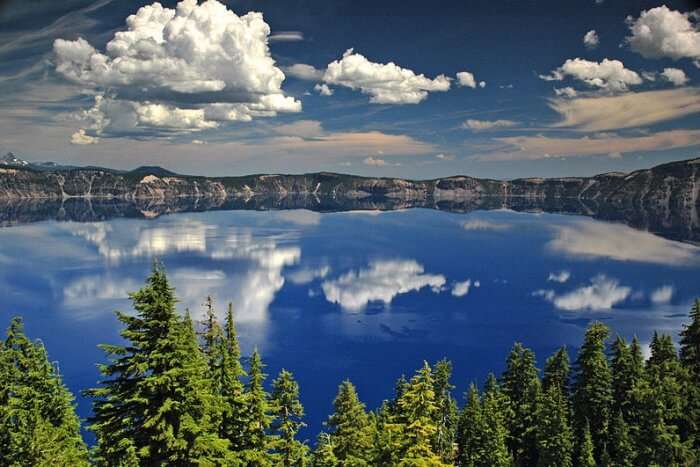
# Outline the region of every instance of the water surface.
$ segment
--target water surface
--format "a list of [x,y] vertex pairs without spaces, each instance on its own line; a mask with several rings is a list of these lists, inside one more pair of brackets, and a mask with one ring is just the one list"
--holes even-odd
[[[45,341],[52,359],[57,360],[67,385],[76,395],[99,379],[95,364],[104,360],[96,344],[118,341],[120,326],[112,311],[131,309],[126,294],[139,288],[156,257],[164,262],[179,299],[179,309],[198,314],[207,295],[212,295],[222,315],[228,302],[233,303],[244,354],[259,348],[272,376],[285,367],[299,379],[309,427],[303,434],[312,441],[327,416],[338,384],[347,377],[357,385],[361,398],[372,408],[391,395],[394,382],[401,374],[409,374],[425,360],[433,362],[445,356],[453,361],[458,394],[472,381],[482,382],[490,369],[500,373],[512,343],[519,340],[536,351],[539,363],[562,344],[574,352],[590,319],[602,320],[625,338],[636,334],[646,346],[654,329],[676,335],[687,318],[690,302],[699,295],[700,249],[691,244],[670,240],[629,226],[579,216],[499,210],[453,213],[424,209],[322,213],[306,210],[254,211],[216,211],[173,214],[150,219],[124,218],[87,222],[42,221],[0,228],[0,324],[5,329],[12,315],[24,315],[28,335]],[[79,415],[89,415],[89,400],[78,398]]]

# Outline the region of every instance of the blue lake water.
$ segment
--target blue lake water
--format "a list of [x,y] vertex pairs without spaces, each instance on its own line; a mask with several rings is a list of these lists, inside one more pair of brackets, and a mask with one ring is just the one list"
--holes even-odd
[[[224,211],[167,215],[152,219],[119,219],[87,223],[46,221],[0,228],[0,325],[5,329],[12,315],[23,314],[29,336],[44,340],[52,359],[58,361],[66,383],[76,395],[99,379],[95,364],[104,360],[97,344],[118,341],[120,327],[113,310],[130,311],[127,293],[139,289],[155,256],[164,263],[180,300],[179,307],[198,314],[207,295],[214,297],[222,316],[228,302],[233,303],[244,354],[259,348],[272,378],[281,368],[292,370],[298,380],[309,426],[303,435],[312,441],[330,411],[338,383],[351,378],[368,407],[375,407],[392,394],[394,382],[402,374],[410,374],[426,360],[433,362],[445,356],[453,361],[456,393],[462,393],[471,381],[482,382],[489,371],[502,371],[506,355],[515,340],[535,349],[540,363],[559,346],[568,345],[573,354],[590,319],[604,320],[615,332],[630,338],[636,334],[646,346],[654,329],[676,335],[686,320],[691,301],[699,295],[700,248],[625,226],[577,216],[497,210],[461,214],[422,209],[398,211],[360,211],[340,213],[320,213],[304,210],[270,211]],[[89,415],[90,401],[77,397],[80,416]]]

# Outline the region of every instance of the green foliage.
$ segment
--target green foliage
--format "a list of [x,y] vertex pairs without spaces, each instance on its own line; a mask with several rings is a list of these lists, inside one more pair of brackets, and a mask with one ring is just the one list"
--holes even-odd
[[535,363],[535,355],[530,349],[526,349],[520,343],[516,343],[508,357],[505,370],[502,377],[502,388],[504,393],[508,398],[512,415],[508,417],[509,441],[509,448],[513,454],[515,463],[522,466],[537,465],[537,451],[535,434],[536,424],[536,407],[541,385]]
[[560,385],[553,384],[541,394],[538,402],[536,415],[537,423],[536,434],[538,454],[538,467],[573,467],[573,438],[569,420],[569,411],[567,401]]
[[365,407],[359,399],[355,387],[351,382],[346,380],[339,387],[338,393],[333,402],[334,412],[329,418],[326,424],[330,430],[330,442],[335,458],[344,465],[369,465],[372,442],[372,436],[369,418],[365,411]]
[[287,467],[305,465],[308,450],[307,446],[296,439],[299,430],[305,425],[302,421],[304,410],[299,398],[299,387],[292,374],[286,370],[282,370],[279,375],[273,382],[272,400],[271,402],[275,418],[272,423],[272,428],[276,436],[272,444],[274,453],[273,458],[276,465]]
[[576,462],[576,467],[596,467],[596,463],[594,453],[594,447],[589,423],[586,419],[583,424],[579,439],[578,454]]
[[556,387],[567,399],[569,394],[570,374],[571,373],[569,356],[566,347],[561,347],[555,354],[548,358],[545,364],[542,385],[544,391],[548,391],[551,387]]
[[73,406],[73,397],[63,384],[57,371],[50,362],[42,342],[32,342],[25,336],[21,318],[14,318],[7,332],[6,340],[0,348],[0,458],[6,466],[38,466],[47,467],[55,465],[88,466],[88,451],[80,435],[80,425]]
[[88,392],[93,398],[93,415],[90,428],[96,435],[95,461],[101,465],[168,464],[189,465],[222,463],[228,455],[228,442],[217,435],[218,407],[206,358],[200,349],[189,315],[180,320],[175,311],[175,298],[162,267],[156,264],[144,287],[131,296],[136,316],[118,313],[118,318],[125,326],[120,335],[128,342],[126,346],[102,345],[111,361],[99,368],[105,378],[99,387]]
[[587,423],[593,441],[595,458],[599,460],[604,451],[603,446],[607,437],[613,398],[612,389],[612,375],[605,351],[605,342],[609,333],[608,328],[601,323],[595,322],[587,329],[576,363],[576,373],[573,398],[575,418],[580,431]]
[[448,360],[444,359],[435,364],[434,369],[434,391],[436,399],[436,408],[434,420],[437,429],[433,443],[433,450],[439,455],[443,462],[448,463],[452,462],[454,457],[454,452],[455,436],[458,418],[458,410],[456,401],[452,396],[452,391],[454,388],[450,381],[452,370],[452,364]]

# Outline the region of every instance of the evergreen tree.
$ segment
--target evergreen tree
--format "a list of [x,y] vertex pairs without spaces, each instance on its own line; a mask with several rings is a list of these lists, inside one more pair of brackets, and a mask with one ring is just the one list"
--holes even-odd
[[683,329],[680,334],[680,357],[685,367],[689,369],[694,378],[695,384],[700,387],[700,299],[696,299],[690,313],[691,323],[688,325],[684,325]]
[[434,421],[437,430],[433,444],[433,449],[441,458],[443,462],[448,463],[453,462],[454,452],[455,434],[457,426],[458,411],[456,402],[452,396],[452,390],[454,387],[450,381],[452,370],[452,364],[448,360],[444,359],[435,364],[434,375],[434,390],[436,398],[436,404],[437,408]]
[[[329,434],[323,432],[318,436],[316,448],[313,454],[312,463],[312,467],[335,467],[341,465],[334,452],[335,448],[333,440]],[[351,464],[342,464],[345,465],[353,465]],[[363,466],[367,464],[359,464]]]
[[536,412],[537,424],[536,434],[538,453],[538,467],[573,467],[573,437],[569,421],[569,411],[567,401],[560,386],[556,384],[551,384],[548,389],[541,394]]
[[276,435],[273,443],[275,464],[286,467],[306,465],[307,447],[296,439],[298,432],[305,424],[301,421],[304,414],[303,406],[299,400],[299,387],[292,374],[286,370],[282,370],[279,375],[273,382],[272,399],[271,403],[275,417],[272,423],[272,428]]
[[630,407],[630,393],[637,382],[643,375],[643,369],[641,359],[641,355],[636,359],[633,352],[639,351],[638,342],[635,348],[631,347],[622,337],[618,336],[612,346],[612,358],[611,362],[613,397],[612,412],[619,412],[629,421],[632,417],[632,407]]
[[129,343],[125,346],[102,345],[111,361],[99,368],[104,376],[101,387],[87,391],[94,399],[91,426],[97,437],[96,460],[99,465],[157,465],[162,464],[195,465],[208,462],[221,462],[228,457],[228,442],[218,437],[216,423],[219,415],[206,358],[200,349],[189,316],[180,321],[175,311],[175,297],[162,267],[156,264],[144,287],[131,296],[136,316],[117,313],[118,318],[125,326],[120,335]]
[[42,343],[30,341],[24,333],[21,318],[14,318],[7,332],[7,340],[0,347],[0,455],[4,466],[34,466],[47,467],[55,465],[88,466],[88,451],[80,435],[79,421],[73,408],[73,397],[63,384],[57,371],[49,361],[47,353]]
[[435,403],[434,382],[431,367],[425,361],[423,366],[414,376],[397,402],[398,411],[405,420],[402,427],[403,439],[407,444],[403,446],[400,465],[412,466],[417,465],[433,465],[438,466],[443,465],[439,457],[432,449],[432,441],[437,431],[434,421],[437,408]]
[[588,424],[594,447],[594,456],[599,460],[604,451],[603,446],[607,436],[613,397],[612,390],[612,376],[605,352],[605,341],[608,336],[608,328],[600,322],[592,323],[586,332],[583,344],[579,352],[576,364],[577,370],[574,389],[574,410],[579,429],[582,429],[583,424]]
[[535,433],[536,423],[535,415],[538,396],[540,389],[540,383],[536,366],[534,353],[529,349],[524,348],[520,343],[516,343],[508,357],[505,371],[502,377],[502,388],[504,393],[508,398],[512,415],[509,419],[509,448],[514,456],[515,463],[522,466],[533,465],[537,464],[537,453]]
[[254,350],[250,358],[248,382],[245,389],[245,421],[243,438],[245,443],[238,455],[246,465],[264,466],[270,463],[269,451],[271,447],[267,434],[272,422],[273,417],[271,413],[272,408],[268,393],[264,389],[265,380],[267,376],[264,372],[264,365],[257,350]]
[[586,420],[583,425],[580,437],[580,444],[578,448],[578,453],[577,460],[575,464],[576,467],[596,467],[596,463],[594,453],[594,447],[589,422]]
[[223,338],[218,340],[221,357],[221,370],[219,378],[220,394],[223,400],[223,417],[220,427],[221,436],[231,442],[231,449],[237,452],[245,450],[248,446],[249,441],[246,427],[248,423],[247,404],[242,378],[246,376],[241,364],[241,356],[231,303],[229,305],[225,325],[225,332]]
[[506,444],[508,434],[505,425],[505,417],[502,411],[503,403],[497,388],[493,387],[480,398],[477,387],[472,384],[466,396],[466,405],[460,415],[457,434],[457,464],[461,466],[487,466],[506,467],[512,465],[513,460]]
[[333,402],[334,412],[329,418],[326,424],[330,430],[330,438],[335,458],[344,465],[350,465],[355,466],[368,465],[372,444],[370,421],[365,411],[365,407],[359,399],[355,387],[350,381],[346,380],[339,387],[338,393]]
[[629,428],[621,412],[617,412],[616,416],[613,417],[610,429],[610,436],[608,445],[612,463],[616,467],[633,467],[636,455],[630,434]]
[[570,362],[568,353],[565,347],[561,347],[555,354],[548,358],[545,364],[543,382],[542,380],[543,391],[547,391],[552,387],[557,387],[562,394],[568,398],[569,394],[570,372]]

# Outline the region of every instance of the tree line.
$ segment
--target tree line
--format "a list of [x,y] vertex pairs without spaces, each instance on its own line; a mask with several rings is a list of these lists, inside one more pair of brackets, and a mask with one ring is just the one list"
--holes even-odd
[[268,385],[264,364],[257,350],[248,358],[242,358],[231,305],[222,324],[218,322],[211,298],[207,300],[204,321],[195,323],[187,312],[182,318],[175,310],[176,299],[163,267],[156,265],[143,288],[131,295],[135,314],[118,313],[124,345],[103,344],[108,361],[98,367],[103,379],[85,394],[93,399],[93,411],[86,424],[97,440],[90,450],[82,439],[72,397],[40,341],[31,342],[25,335],[20,317],[12,320],[4,341],[0,340],[0,464],[10,466],[318,466],[536,466],[540,467],[637,466],[688,466],[700,463],[700,301],[696,301],[690,313],[691,322],[681,332],[679,350],[668,335],[654,334],[646,361],[636,337],[630,343],[618,336],[609,346],[609,328],[598,322],[590,324],[573,365],[564,347],[547,359],[542,372],[537,368],[535,354],[519,343],[514,344],[501,377],[490,374],[481,387],[471,384],[460,407],[453,395],[450,361],[423,364],[410,379],[399,378],[393,396],[376,409],[367,411],[351,381],[341,382],[324,430],[312,446],[299,438],[304,416],[297,383],[291,372],[283,370]]

